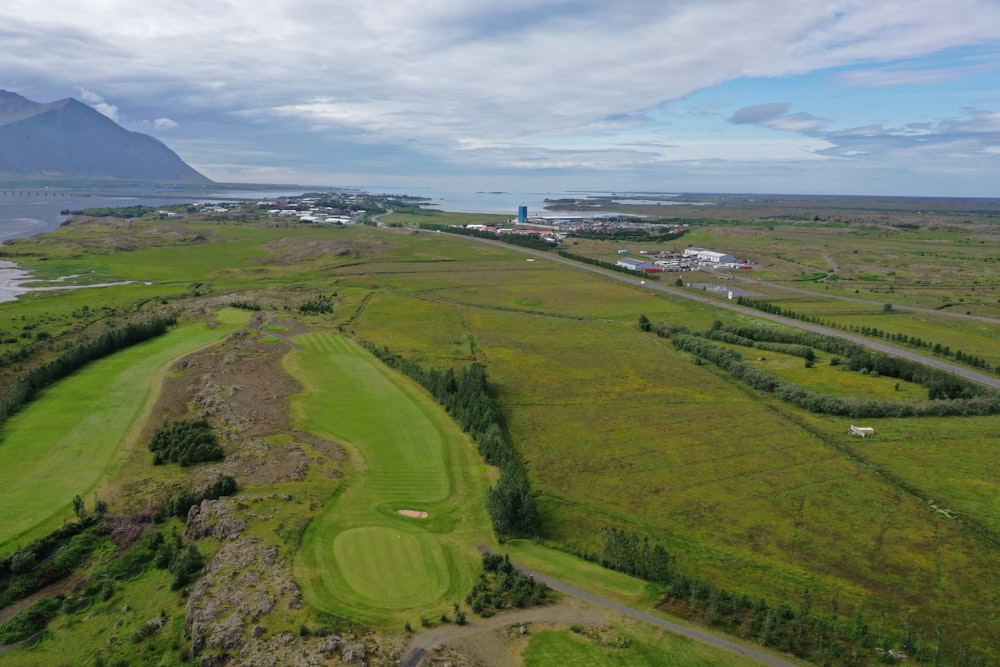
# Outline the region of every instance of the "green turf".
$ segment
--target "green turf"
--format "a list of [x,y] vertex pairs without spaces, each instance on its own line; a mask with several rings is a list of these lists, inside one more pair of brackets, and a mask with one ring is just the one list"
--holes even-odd
[[138,420],[155,394],[157,384],[155,379],[172,361],[199,348],[219,340],[235,329],[239,320],[246,320],[247,313],[230,312],[224,316],[225,322],[213,329],[203,325],[187,325],[93,363],[42,392],[38,398],[0,427],[0,548],[6,551],[46,532],[72,516],[71,499],[78,494],[91,504],[90,496],[114,470],[117,452],[134,441]]
[[526,540],[509,540],[503,548],[515,563],[546,575],[557,578],[589,592],[640,609],[653,603],[659,591],[659,587],[637,578],[602,567],[596,563]]
[[[352,470],[344,489],[321,510],[305,533],[294,567],[308,602],[320,609],[373,624],[398,623],[402,613],[445,608],[468,593],[477,567],[476,545],[492,540],[483,509],[483,492],[490,476],[479,463],[472,444],[422,390],[390,370],[348,339],[326,334],[308,334],[295,338],[301,348],[287,356],[289,370],[304,383],[306,390],[291,406],[302,428],[346,444],[352,456]],[[427,511],[428,519],[408,518],[397,513],[402,509]]]
[[[533,634],[523,656],[525,667],[561,667],[567,665],[578,667],[731,667],[757,665],[756,661],[675,635],[667,634],[637,638],[630,633],[621,633],[616,630],[607,631],[600,636],[589,636],[585,630],[578,634],[570,631],[545,630]],[[607,645],[616,642],[621,642],[620,646]]]

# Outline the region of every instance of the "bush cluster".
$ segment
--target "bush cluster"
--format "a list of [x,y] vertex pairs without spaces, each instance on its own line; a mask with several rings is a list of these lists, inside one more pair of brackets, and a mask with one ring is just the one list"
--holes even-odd
[[306,301],[298,306],[298,312],[305,314],[329,314],[334,312],[334,300],[336,293],[328,295],[320,295]]
[[482,559],[482,569],[472,590],[466,598],[466,602],[476,614],[485,617],[491,616],[502,609],[524,607],[544,604],[547,600],[549,589],[545,583],[535,583],[532,577],[519,573],[514,567],[507,555],[484,553]]
[[65,524],[60,528],[0,559],[0,608],[25,597],[49,584],[70,574],[106,540],[104,525],[100,516],[95,515],[78,521]]
[[199,491],[183,490],[173,496],[157,510],[153,517],[154,522],[159,523],[172,516],[184,519],[188,516],[191,507],[198,505],[204,500],[215,500],[221,497],[233,495],[238,489],[238,484],[232,476],[220,474],[212,484]]
[[0,627],[0,646],[22,641],[43,630],[48,624],[59,612],[62,606],[62,601],[57,598],[43,598],[15,614],[12,618]]
[[170,461],[186,467],[199,463],[224,459],[224,454],[207,420],[199,419],[196,420],[182,420],[167,424],[155,432],[148,447],[154,453],[153,464],[157,465]]

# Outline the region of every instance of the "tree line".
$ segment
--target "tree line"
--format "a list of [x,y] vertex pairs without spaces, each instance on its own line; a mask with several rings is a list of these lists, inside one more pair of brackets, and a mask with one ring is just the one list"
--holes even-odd
[[536,250],[548,251],[555,247],[550,243],[539,238],[533,234],[529,235],[508,233],[502,234],[477,229],[429,223],[421,223],[419,228],[435,231],[439,231],[452,234],[468,236],[507,243]]
[[385,364],[403,373],[428,390],[435,399],[476,443],[478,450],[486,462],[499,468],[500,474],[497,484],[488,490],[486,506],[497,536],[534,535],[537,531],[538,517],[535,497],[530,487],[525,464],[510,437],[501,409],[489,391],[485,365],[476,362],[457,372],[453,369],[426,369],[416,362],[393,353],[386,347],[363,341],[364,347]]
[[[930,399],[964,399],[990,395],[989,389],[948,372],[933,368],[918,362],[871,350],[859,344],[834,336],[811,332],[777,329],[773,327],[747,326],[722,326],[713,326],[713,331],[730,332],[752,340],[756,343],[779,343],[788,347],[786,351],[791,354],[797,346],[820,349],[831,354],[845,356],[848,370],[891,377],[922,385],[928,389]],[[805,359],[812,359],[806,352]]]
[[645,279],[657,281],[661,279],[659,273],[642,274],[617,264],[569,252],[565,250],[559,250],[558,254],[564,258],[599,267],[600,268],[634,276],[640,275]]
[[[776,603],[728,590],[685,574],[678,568],[676,558],[664,547],[635,532],[608,525],[602,531],[600,552],[571,548],[567,550],[585,559],[661,586],[656,606],[671,614],[698,621],[751,641],[821,664],[863,665],[875,658],[884,663],[894,663],[905,654],[921,662],[927,661],[938,666],[946,647],[943,630],[937,626],[933,641],[910,612],[893,623],[882,612],[874,629],[859,609],[852,614],[842,614],[836,597],[831,599],[826,610],[814,609],[811,591],[803,590],[796,606],[786,601]],[[973,652],[968,644],[958,646],[958,666],[973,667]],[[954,653],[954,643],[949,651]]]
[[629,532],[612,526],[605,528],[602,534],[602,545],[600,563],[603,567],[625,573],[638,578],[659,583],[668,583],[674,575],[675,557],[660,544],[650,542],[648,537],[640,537],[636,532]]
[[[952,349],[948,345],[944,345],[906,334],[889,332],[876,327],[856,325],[845,326],[778,306],[769,302],[740,296],[736,298],[737,304],[781,316],[831,327],[867,336],[875,337],[916,348],[929,350],[936,355],[952,358],[971,367],[994,373],[1000,373],[1000,365],[993,367],[986,360],[979,356]],[[892,304],[885,304],[885,312],[892,312]]]
[[703,335],[693,333],[684,327],[652,327],[658,335],[670,339],[676,348],[713,364],[756,389],[773,394],[781,400],[815,413],[867,418],[890,417],[967,415],[987,415],[1000,414],[1000,394],[950,374],[914,362],[867,350],[859,345],[820,334],[789,332],[775,332],[769,328],[754,328],[763,336],[782,339],[789,342],[809,340],[815,344],[846,352],[846,361],[831,359],[832,364],[843,363],[849,370],[897,378],[920,384],[928,389],[928,401],[891,401],[854,397],[843,398],[809,390],[793,382],[781,379],[746,362],[738,352],[714,344]]
[[118,351],[165,333],[177,321],[174,316],[152,318],[142,322],[132,322],[122,327],[107,331],[95,339],[79,343],[50,362],[41,365],[27,372],[18,380],[10,391],[0,399],[0,423],[4,422],[22,407],[33,399],[40,391],[93,361],[110,355]]

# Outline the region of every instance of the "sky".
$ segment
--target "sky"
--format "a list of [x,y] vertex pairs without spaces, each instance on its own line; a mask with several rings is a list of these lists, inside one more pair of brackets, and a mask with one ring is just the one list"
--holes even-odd
[[0,7],[0,88],[43,103],[74,96],[131,130],[156,136],[207,177],[224,182],[499,190],[548,189],[1000,197],[1000,0],[351,0],[98,0],[5,0]]

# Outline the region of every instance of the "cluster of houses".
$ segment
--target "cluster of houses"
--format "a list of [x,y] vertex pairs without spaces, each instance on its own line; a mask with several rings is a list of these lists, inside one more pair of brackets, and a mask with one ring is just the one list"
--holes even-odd
[[293,202],[269,201],[256,202],[260,208],[271,206],[276,208],[266,208],[266,215],[270,217],[294,219],[306,223],[349,225],[356,224],[357,218],[365,214],[364,210],[349,211],[322,204],[319,199],[309,198],[298,198]]

